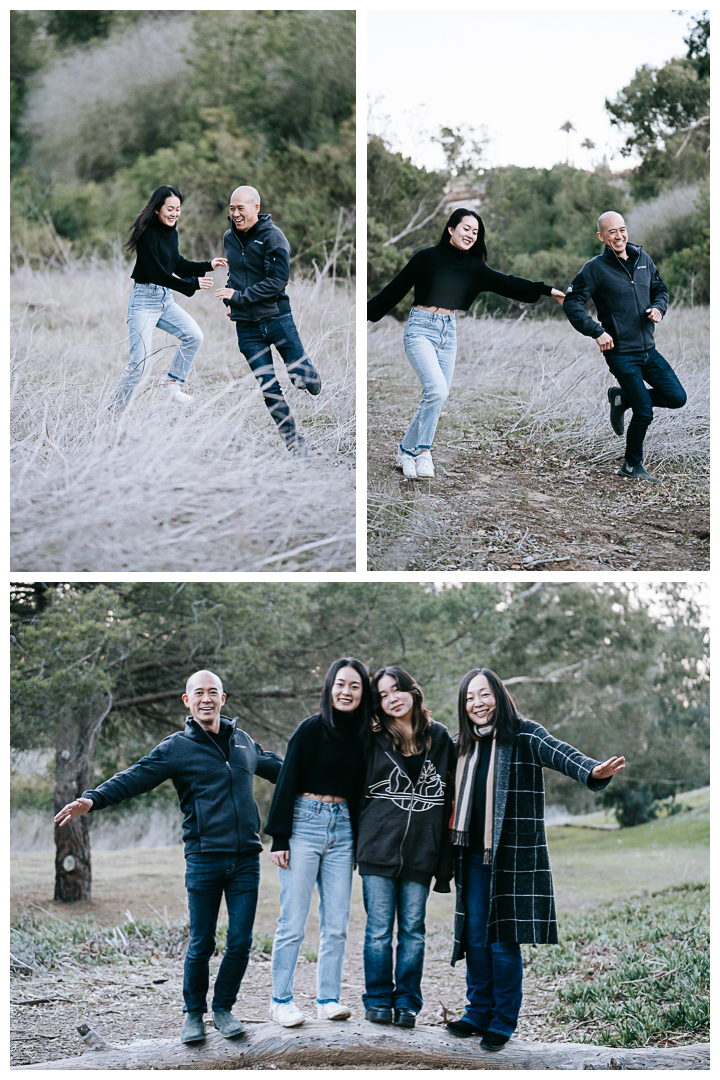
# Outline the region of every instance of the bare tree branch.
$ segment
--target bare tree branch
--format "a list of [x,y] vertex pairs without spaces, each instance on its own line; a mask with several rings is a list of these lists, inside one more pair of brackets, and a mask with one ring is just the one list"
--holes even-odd
[[440,211],[446,202],[446,194],[443,192],[443,196],[433,212],[426,217],[421,222],[416,223],[418,218],[424,209],[424,201],[420,206],[409,223],[401,232],[385,241],[382,246],[385,247],[394,244],[407,235],[412,232],[420,229],[434,218]]
[[682,132],[687,132],[686,136],[677,152],[675,153],[674,158],[677,159],[686,147],[690,139],[692,132],[705,123],[709,123],[710,119],[709,115],[700,118],[694,123],[688,127],[680,129],[672,134],[678,134]]

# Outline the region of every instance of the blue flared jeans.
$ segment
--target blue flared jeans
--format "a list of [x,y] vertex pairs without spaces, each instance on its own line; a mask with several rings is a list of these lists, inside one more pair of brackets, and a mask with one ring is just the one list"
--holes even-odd
[[273,943],[272,962],[272,1000],[280,1004],[292,1000],[295,973],[299,952],[303,941],[314,888],[318,887],[320,935],[317,971],[317,1003],[322,1004],[339,1001],[350,909],[354,852],[352,828],[347,803],[329,803],[298,796],[295,802],[288,869],[280,869],[280,915]]
[[413,307],[406,323],[403,341],[408,360],[422,384],[422,394],[419,406],[399,445],[401,450],[416,457],[420,451],[431,449],[441,410],[447,399],[452,382],[457,348],[455,314],[447,315],[428,312]]
[[490,903],[491,867],[484,865],[482,855],[465,854],[463,898],[467,931],[466,970],[468,1003],[465,1010],[465,1018],[478,1028],[509,1036],[515,1031],[522,1000],[523,961],[520,946],[515,942],[494,942],[488,947],[486,937]]
[[[375,875],[363,875],[363,898],[367,917],[363,955],[366,992],[362,995],[365,1009],[381,1007],[409,1010],[416,1015],[420,1012],[423,1002],[421,990],[425,944],[425,916],[429,887],[420,883]],[[397,947],[393,966],[393,932],[397,919]]]
[[127,314],[127,322],[129,330],[130,359],[122,373],[115,389],[110,408],[115,411],[125,407],[141,379],[162,356],[166,348],[161,348],[153,352],[152,343],[153,332],[156,327],[173,335],[179,340],[167,377],[181,384],[185,383],[197,353],[203,341],[203,334],[197,323],[175,300],[171,289],[156,285],[135,283],[130,296]]

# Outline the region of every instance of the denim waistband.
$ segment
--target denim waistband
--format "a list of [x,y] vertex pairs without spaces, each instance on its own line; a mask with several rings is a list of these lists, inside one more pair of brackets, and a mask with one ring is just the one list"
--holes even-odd
[[152,283],[144,283],[134,282],[133,289],[138,289],[158,291],[164,293],[172,293],[171,289]]
[[296,796],[295,805],[301,804],[314,809],[317,814],[326,809],[331,813],[336,813],[347,809],[347,802],[327,802],[319,800],[315,800],[302,796]]
[[412,306],[409,317],[426,318],[431,321],[437,320],[440,321],[446,321],[450,323],[455,323],[455,314],[453,313],[449,314],[449,315],[436,312],[430,312]]

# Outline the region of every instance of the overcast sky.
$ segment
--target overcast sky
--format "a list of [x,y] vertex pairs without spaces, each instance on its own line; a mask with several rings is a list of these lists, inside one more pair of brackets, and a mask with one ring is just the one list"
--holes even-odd
[[[486,164],[548,167],[566,159],[567,135],[558,128],[569,120],[576,130],[570,134],[569,160],[578,167],[588,168],[605,155],[611,168],[622,170],[638,162],[620,157],[618,150],[625,139],[610,124],[603,104],[629,83],[636,69],[643,64],[659,66],[672,57],[686,55],[683,38],[696,9],[679,15],[669,10],[643,11],[370,11],[368,24],[370,131],[383,135],[393,146],[418,164],[435,169],[443,164],[442,152],[429,138],[441,126],[486,126],[490,136]],[[587,137],[597,145],[594,151],[580,148]]]

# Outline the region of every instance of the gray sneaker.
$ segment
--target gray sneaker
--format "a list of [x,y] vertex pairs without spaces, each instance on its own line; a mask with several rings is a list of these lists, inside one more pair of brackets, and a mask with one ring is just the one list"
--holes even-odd
[[181,1033],[181,1043],[192,1043],[204,1040],[206,1036],[204,1019],[204,1015],[202,1011],[188,1011]]
[[656,483],[662,483],[660,479],[647,472],[641,463],[631,467],[625,460],[617,475],[623,477],[647,480]]
[[234,1017],[231,1010],[213,1010],[213,1021],[214,1025],[221,1033],[224,1037],[229,1038],[240,1035],[245,1034],[245,1029],[241,1021]]
[[303,460],[307,460],[309,457],[309,453],[306,441],[303,436],[298,434],[295,439],[295,440],[287,444],[288,450],[293,457]]

